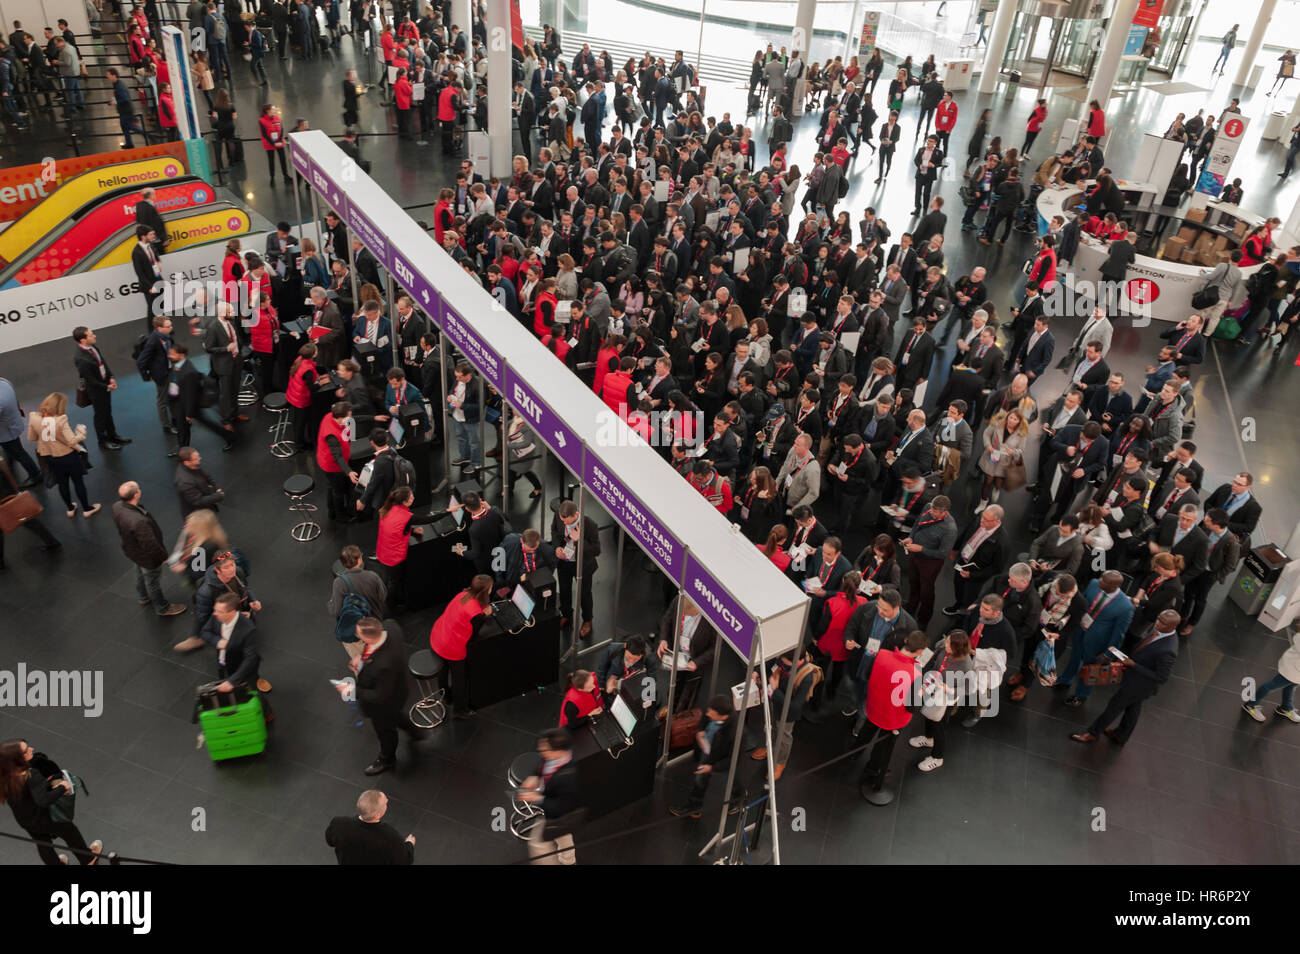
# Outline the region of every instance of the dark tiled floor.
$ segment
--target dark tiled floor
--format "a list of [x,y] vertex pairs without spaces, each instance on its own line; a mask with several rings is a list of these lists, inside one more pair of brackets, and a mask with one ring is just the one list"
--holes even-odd
[[[376,746],[370,728],[354,728],[325,680],[343,674],[344,659],[324,610],[331,561],[342,543],[373,544],[373,524],[332,531],[308,546],[292,542],[279,484],[300,462],[273,461],[249,424],[250,439],[235,454],[223,455],[200,434],[208,466],[230,493],[221,521],[254,563],[252,581],[267,605],[259,621],[278,717],[264,756],[217,765],[196,747],[188,710],[193,686],[212,674],[206,654],[176,657],[169,648],[191,619],[159,620],[135,605],[132,577],[107,514],[68,522],[51,494],[46,519],[66,546],[49,557],[20,536],[9,541],[9,571],[0,577],[0,665],[103,670],[108,701],[98,720],[59,708],[0,712],[0,737],[23,735],[89,780],[93,793],[78,805],[82,830],[128,855],[194,863],[329,863],[321,830],[331,815],[349,812]],[[1221,588],[1206,619],[1181,654],[1173,679],[1148,706],[1127,748],[1075,746],[1066,738],[1105,704],[1103,690],[1080,712],[1042,688],[971,731],[954,727],[947,764],[932,777],[911,769],[915,751],[900,743],[893,764],[900,797],[885,809],[872,808],[858,797],[856,763],[815,768],[843,753],[842,724],[801,725],[788,773],[777,788],[785,863],[990,862],[1207,864],[1300,861],[1300,729],[1279,720],[1258,727],[1239,712],[1241,679],[1270,676],[1283,642],[1227,605]],[[390,821],[419,838],[418,860],[428,863],[509,863],[525,857],[521,844],[493,827],[507,765],[559,711],[559,691],[554,687],[444,726],[420,744],[402,743],[399,771],[376,782],[390,797]],[[1266,510],[1259,538],[1283,541],[1300,517],[1300,500],[1285,478],[1296,462],[1289,402],[1300,394],[1291,352],[1279,359],[1217,343],[1196,376],[1200,452],[1212,487],[1245,466],[1256,474]],[[179,521],[149,386],[127,373],[134,326],[108,330],[100,337],[112,364],[124,373],[114,407],[121,430],[137,441],[120,454],[98,455],[88,480],[94,498],[108,502],[121,479],[137,479],[168,535]],[[668,768],[652,797],[590,825],[580,857],[584,863],[691,863],[715,829],[717,817],[698,823],[664,819],[689,782],[682,765]],[[355,54],[347,48],[322,62],[271,63],[270,100],[330,131],[338,131],[337,79]],[[1119,169],[1137,150],[1136,135],[1207,101],[1214,112],[1230,93],[1221,79],[1212,93],[1164,97],[1142,91],[1110,102],[1116,130],[1107,159]],[[393,151],[389,138],[366,144],[380,183],[409,203],[431,201],[446,175],[436,146]],[[1019,236],[1004,250],[985,250],[951,223],[948,232],[951,275],[982,263],[990,268],[994,299],[1004,311],[1017,295],[1026,246]],[[28,407],[70,380],[70,346],[60,342],[1,357],[0,368]],[[1234,173],[1245,175],[1250,209],[1285,216],[1297,186],[1272,187],[1283,151],[1256,139],[1246,142]],[[620,630],[648,631],[660,607],[658,583],[629,550],[617,622]],[[906,222],[912,183],[899,171],[889,189],[873,187],[874,165],[855,168],[849,210],[874,203],[898,230]],[[964,143],[972,116],[985,104],[995,109],[995,130],[1016,141],[1033,91],[1009,99],[963,93],[956,142]],[[290,194],[266,189],[258,156],[232,186],[270,220],[293,215]],[[1120,329],[1110,360],[1134,381],[1155,349],[1156,329]],[[597,583],[598,635],[611,635],[614,539],[610,535]],[[0,148],[6,162],[33,161],[58,147],[32,140]],[[402,619],[410,644],[421,645],[436,612],[430,610]],[[1027,548],[1021,493],[1004,499],[1020,550]],[[388,131],[388,119],[372,93],[362,114],[366,132]],[[0,840],[0,863],[32,863],[34,852]],[[743,91],[716,89],[712,108],[743,110]],[[799,124],[793,160],[808,160],[812,118]],[[250,113],[260,94],[240,72],[237,104]],[[1245,415],[1256,419],[1256,440],[1239,445],[1234,433]],[[1076,103],[1055,96],[1048,136]],[[1048,400],[1061,390],[1063,371],[1035,388]],[[516,508],[516,526],[537,522],[536,509]],[[738,678],[740,664],[728,658],[722,680]],[[1207,50],[1196,50],[1189,76],[1194,80]],[[1246,107],[1259,117],[1267,101],[1258,95]],[[940,193],[955,203],[956,183],[945,183]],[[852,553],[865,541],[860,532],[846,541]],[[958,510],[970,506],[969,493],[957,493]],[[206,829],[193,830],[201,807]],[[768,857],[768,839],[752,857]],[[1093,830],[1101,809],[1106,830]]]

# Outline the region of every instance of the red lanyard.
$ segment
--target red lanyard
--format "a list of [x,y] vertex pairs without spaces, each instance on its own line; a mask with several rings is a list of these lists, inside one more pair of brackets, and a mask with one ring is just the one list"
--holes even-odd
[[532,572],[536,567],[536,559],[535,552],[524,551],[523,558],[524,567],[526,572]]
[[1136,438],[1136,434],[1131,433],[1122,440],[1117,451],[1117,456],[1123,456],[1128,448]]

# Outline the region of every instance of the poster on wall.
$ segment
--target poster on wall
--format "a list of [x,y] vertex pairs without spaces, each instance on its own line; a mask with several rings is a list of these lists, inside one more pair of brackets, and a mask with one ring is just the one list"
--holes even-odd
[[1249,118],[1238,114],[1232,114],[1230,118],[1223,122],[1214,141],[1210,155],[1195,186],[1195,192],[1211,198],[1217,198],[1221,193],[1225,184],[1249,122]]
[[1135,56],[1141,53],[1148,31],[1147,27],[1135,24],[1130,26],[1123,52],[1123,56]]
[[1131,23],[1155,29],[1162,14],[1164,0],[1139,0],[1138,8]]
[[879,11],[865,11],[859,46],[859,56],[870,56],[876,45],[880,16]]

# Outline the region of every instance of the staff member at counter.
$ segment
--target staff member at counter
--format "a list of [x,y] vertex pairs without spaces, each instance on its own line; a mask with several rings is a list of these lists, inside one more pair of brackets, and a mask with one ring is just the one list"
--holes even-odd
[[395,610],[403,605],[405,600],[405,567],[409,549],[409,537],[411,533],[418,535],[423,533],[422,524],[432,523],[436,515],[414,515],[411,509],[414,499],[413,491],[408,487],[398,487],[389,492],[378,513],[378,528],[376,546],[376,560],[383,566],[388,588],[390,604]]
[[491,613],[492,577],[484,574],[474,576],[469,587],[452,598],[432,628],[430,636],[430,647],[446,664],[439,676],[440,687],[446,692],[449,679],[454,716],[463,718],[469,714],[469,683],[466,663],[468,643]]
[[490,573],[494,549],[500,545],[510,528],[505,516],[497,509],[492,507],[476,492],[471,491],[464,494],[460,502],[452,500],[447,512],[464,509],[469,516],[467,528],[470,544],[457,543],[453,549],[456,553],[473,562],[479,574]]
[[603,712],[603,698],[597,686],[596,674],[579,668],[570,677],[570,685],[564,697],[558,724],[560,728],[577,729],[591,724],[593,716]]

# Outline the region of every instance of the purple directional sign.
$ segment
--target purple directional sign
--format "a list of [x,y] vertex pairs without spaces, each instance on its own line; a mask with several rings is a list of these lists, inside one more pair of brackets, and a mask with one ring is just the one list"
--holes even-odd
[[380,231],[349,195],[345,197],[346,209],[343,213],[354,233],[385,268],[392,269],[389,244],[386,234]]
[[290,149],[292,162],[295,169],[303,178],[310,180],[311,161],[306,151],[291,142]]
[[648,507],[628,490],[615,474],[599,460],[588,447],[584,462],[583,482],[596,499],[625,529],[655,561],[674,582],[680,581],[683,562],[684,547],[668,529],[665,523]]
[[471,325],[444,301],[439,323],[440,327],[456,346],[484,377],[488,384],[500,392],[503,384],[502,362],[500,356]]
[[687,596],[695,603],[723,637],[746,659],[750,658],[755,632],[755,620],[718,582],[714,576],[696,559],[693,553],[688,552],[686,556],[684,590]]
[[441,313],[441,297],[435,289],[401,252],[394,247],[391,251],[391,270],[397,283],[415,299],[418,306],[435,321]]
[[522,414],[527,423],[545,442],[573,473],[581,475],[583,471],[582,443],[564,422],[519,375],[511,365],[505,368],[505,387],[501,394],[517,413]]
[[332,208],[342,214],[345,210],[342,205],[344,196],[342,192],[329,175],[313,162],[311,162],[309,180],[313,188],[320,192],[326,203]]

